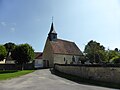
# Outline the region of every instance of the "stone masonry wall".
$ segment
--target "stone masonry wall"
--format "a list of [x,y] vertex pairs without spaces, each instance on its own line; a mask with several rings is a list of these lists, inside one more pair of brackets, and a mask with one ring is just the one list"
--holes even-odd
[[49,62],[49,67],[53,67],[53,52],[49,39],[47,39],[43,52],[43,60],[48,60]]
[[102,81],[107,82],[117,83],[120,84],[120,67],[93,67],[79,66],[71,66],[59,65],[55,65],[55,69],[59,71],[64,73],[78,76],[84,78],[92,80]]
[[[73,55],[69,55],[61,54],[54,54],[54,63],[63,64],[65,64],[66,59],[67,60],[67,64],[70,64],[72,61]],[[80,56],[74,55],[76,63],[79,59],[80,57]],[[64,60],[65,57],[65,62]]]
[[[0,64],[0,70],[21,70],[22,66],[21,65],[11,64]],[[25,64],[24,66],[24,70],[34,70],[34,63],[28,63],[30,64]]]

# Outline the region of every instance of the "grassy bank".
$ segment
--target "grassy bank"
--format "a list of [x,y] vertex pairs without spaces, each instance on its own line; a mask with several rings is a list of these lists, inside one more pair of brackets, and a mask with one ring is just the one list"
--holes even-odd
[[0,71],[0,80],[4,80],[13,78],[17,77],[30,73],[34,71],[35,70],[26,70],[20,71],[10,70],[8,71]]
[[65,78],[69,80],[71,80],[78,83],[82,84],[93,85],[104,87],[114,88],[119,89],[120,89],[120,85],[112,83],[109,83],[98,81],[87,79],[76,76],[63,73],[56,70],[52,70],[51,72],[53,72],[51,73],[61,77]]

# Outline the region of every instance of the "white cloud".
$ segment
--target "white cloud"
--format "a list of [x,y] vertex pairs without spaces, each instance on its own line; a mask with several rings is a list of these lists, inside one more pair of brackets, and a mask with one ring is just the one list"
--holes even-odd
[[1,25],[3,26],[7,26],[6,22],[0,22]]
[[11,32],[15,32],[16,31],[16,27],[15,29],[16,23],[14,22],[8,22],[10,23],[6,22],[0,22],[0,26],[2,26],[0,28],[4,28],[5,30],[9,30]]

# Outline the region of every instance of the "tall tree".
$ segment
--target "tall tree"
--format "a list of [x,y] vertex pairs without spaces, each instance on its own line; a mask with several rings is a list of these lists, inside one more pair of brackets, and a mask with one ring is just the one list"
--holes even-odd
[[105,53],[105,49],[103,45],[99,45],[101,44],[95,41],[91,40],[92,41],[89,41],[87,45],[85,47],[84,53],[86,53],[86,57],[90,60],[91,63],[95,63],[93,62],[97,63],[101,62],[103,58],[103,54]]
[[10,55],[11,57],[12,52],[15,48],[16,45],[14,43],[10,42],[5,44],[4,45],[7,51],[7,55],[6,58],[8,61],[9,57]]
[[0,61],[1,61],[6,57],[7,53],[7,52],[4,46],[2,45],[0,45]]
[[15,60],[17,64],[21,64],[22,65],[22,69],[23,71],[24,64],[28,63],[29,61],[34,59],[34,51],[32,47],[28,44],[23,44],[16,46],[16,47],[13,51],[12,58],[14,58],[14,60]]

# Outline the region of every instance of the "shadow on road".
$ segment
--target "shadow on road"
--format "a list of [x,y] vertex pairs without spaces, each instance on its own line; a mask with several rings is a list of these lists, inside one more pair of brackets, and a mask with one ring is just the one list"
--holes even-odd
[[116,89],[120,89],[120,85],[116,84],[103,82],[92,80],[87,79],[76,76],[63,73],[60,72],[52,68],[50,68],[51,74],[53,74],[66,79],[73,81],[80,84],[89,85],[97,86],[104,87],[112,88]]

